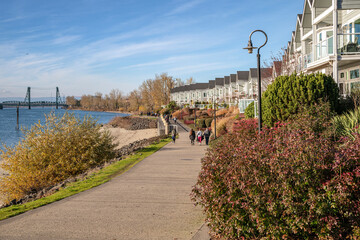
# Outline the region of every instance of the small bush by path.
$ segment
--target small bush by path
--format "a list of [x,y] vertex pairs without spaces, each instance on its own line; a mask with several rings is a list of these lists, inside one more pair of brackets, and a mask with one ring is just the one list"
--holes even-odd
[[171,141],[171,139],[163,139],[156,143],[137,151],[134,155],[133,155],[123,160],[114,163],[104,168],[98,172],[91,175],[86,179],[82,181],[72,183],[55,193],[51,195],[34,201],[19,205],[16,205],[0,209],[0,220],[2,220],[22,213],[65,198],[100,185],[112,179],[113,177],[125,172],[145,158],[149,156],[160,149]]
[[89,117],[82,119],[78,119],[72,114],[67,113],[59,118],[53,114],[47,115],[45,124],[38,123],[34,125],[28,130],[24,130],[25,136],[23,140],[14,147],[10,147],[4,146],[4,149],[0,149],[1,166],[9,175],[0,176],[0,191],[5,203],[23,198],[27,194],[49,187],[70,177],[78,175],[90,169],[110,160],[114,157],[114,146],[109,132],[100,130],[100,125],[96,121]]

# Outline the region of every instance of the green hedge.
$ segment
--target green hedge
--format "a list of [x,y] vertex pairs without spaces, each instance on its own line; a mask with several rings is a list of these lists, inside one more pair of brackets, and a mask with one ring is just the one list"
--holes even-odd
[[254,102],[253,102],[249,104],[245,110],[245,118],[250,119],[248,118],[253,118],[255,117],[254,112]]
[[321,73],[306,75],[302,74],[298,75],[294,74],[290,76],[278,76],[275,80],[267,89],[264,93],[262,103],[264,124],[272,127],[275,122],[287,120],[290,116],[298,113],[300,106],[309,106],[322,101],[330,103],[331,110],[336,111],[339,104],[339,89],[332,77]]

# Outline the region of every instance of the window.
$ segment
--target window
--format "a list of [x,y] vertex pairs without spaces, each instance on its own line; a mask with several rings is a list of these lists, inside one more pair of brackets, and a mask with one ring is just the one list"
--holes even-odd
[[345,84],[341,83],[339,85],[340,94],[344,94],[344,89],[343,91],[344,85]]
[[354,69],[356,70],[351,70],[350,73],[350,79],[351,79],[359,78],[359,69]]
[[205,94],[204,92],[203,97],[206,97],[206,93]]
[[[360,33],[360,19],[359,19],[357,20],[356,20],[354,24],[355,24],[355,33]],[[357,41],[357,42],[355,43],[360,44],[360,34],[356,34],[355,37],[354,41],[358,40]]]
[[340,74],[340,78],[344,78],[344,72],[341,72]]

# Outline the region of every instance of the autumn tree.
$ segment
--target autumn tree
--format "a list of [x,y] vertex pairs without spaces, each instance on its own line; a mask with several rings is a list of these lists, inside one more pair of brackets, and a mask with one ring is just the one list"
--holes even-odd
[[194,82],[196,81],[192,78],[194,77],[191,77],[187,79],[186,82],[187,85],[192,84],[196,83]]
[[129,105],[129,110],[132,111],[139,111],[139,107],[141,106],[142,102],[141,95],[139,90],[134,90],[129,94],[128,98],[130,106]]
[[78,100],[73,96],[67,96],[66,99],[66,103],[70,108],[79,107],[80,107],[80,101]]

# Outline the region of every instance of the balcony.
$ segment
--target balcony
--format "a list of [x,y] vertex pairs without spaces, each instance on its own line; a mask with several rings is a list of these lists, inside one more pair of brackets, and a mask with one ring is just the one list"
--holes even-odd
[[333,37],[330,37],[322,41],[316,45],[316,60],[320,60],[321,59],[329,56],[334,54],[333,47]]
[[339,47],[338,50],[338,54],[343,55],[356,55],[360,54],[360,34],[358,33],[345,33],[338,36]]
[[312,55],[314,54],[310,53],[304,56],[304,68],[307,68],[307,65],[311,63],[313,58]]

